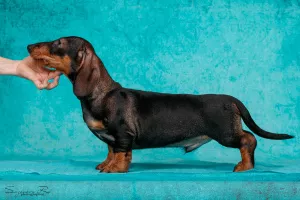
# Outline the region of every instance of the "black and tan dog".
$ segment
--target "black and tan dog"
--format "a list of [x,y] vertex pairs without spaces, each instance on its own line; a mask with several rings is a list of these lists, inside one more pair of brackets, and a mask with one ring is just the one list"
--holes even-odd
[[275,134],[265,131],[258,127],[241,101],[231,96],[209,94],[205,95],[167,94],[142,91],[124,88],[110,77],[102,62],[96,54],[91,44],[87,41],[78,37],[65,37],[54,41],[39,43],[27,46],[31,56],[36,59],[43,59],[49,66],[61,71],[69,78],[73,85],[73,90],[81,103],[84,120],[92,132],[100,139],[108,144],[109,153],[106,160],[95,168],[104,172],[127,172],[132,158],[132,149],[167,147],[184,147],[186,152],[190,152],[213,139],[225,147],[239,148],[242,159],[235,167],[233,171],[244,171],[254,168],[254,151],[256,147],[256,139],[251,133],[242,129],[241,118],[252,131],[263,138],[278,140],[288,139],[294,137],[286,134]]

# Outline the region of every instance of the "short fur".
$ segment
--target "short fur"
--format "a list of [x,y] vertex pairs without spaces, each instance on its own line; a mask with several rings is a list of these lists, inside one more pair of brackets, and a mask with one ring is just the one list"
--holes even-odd
[[103,172],[127,172],[131,161],[132,149],[167,147],[184,147],[187,153],[214,139],[223,146],[240,149],[242,160],[233,171],[245,171],[254,167],[254,151],[256,147],[256,139],[251,133],[242,129],[241,118],[252,131],[262,137],[277,140],[288,139],[294,137],[286,134],[276,134],[265,131],[258,127],[251,117],[247,109],[242,102],[232,96],[211,94],[201,95],[179,94],[168,94],[142,91],[124,88],[110,77],[102,62],[96,54],[91,44],[84,39],[77,37],[66,37],[53,41],[34,44],[28,46],[28,51],[34,59],[43,59],[52,67],[63,72],[72,81],[74,93],[81,102],[84,120],[96,137],[108,144],[109,152],[107,159],[96,167]]

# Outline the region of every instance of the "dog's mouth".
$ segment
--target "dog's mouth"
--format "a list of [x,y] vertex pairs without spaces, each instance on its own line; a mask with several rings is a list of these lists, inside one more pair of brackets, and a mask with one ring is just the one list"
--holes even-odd
[[60,71],[66,75],[69,75],[71,71],[71,58],[67,55],[57,55],[51,51],[53,47],[53,42],[40,42],[42,43],[37,43],[26,46],[29,53],[32,58],[37,60],[41,60],[49,67],[57,70]]

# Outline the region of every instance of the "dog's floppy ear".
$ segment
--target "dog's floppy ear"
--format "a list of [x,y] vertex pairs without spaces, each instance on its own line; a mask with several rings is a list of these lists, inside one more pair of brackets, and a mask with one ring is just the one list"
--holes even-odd
[[73,90],[74,94],[78,97],[83,97],[88,95],[91,94],[93,89],[97,83],[98,79],[97,74],[99,69],[97,65],[97,61],[96,57],[93,52],[84,50],[85,51],[80,51],[78,52],[78,56],[82,56],[82,60],[80,65],[76,73],[76,76],[73,85]]

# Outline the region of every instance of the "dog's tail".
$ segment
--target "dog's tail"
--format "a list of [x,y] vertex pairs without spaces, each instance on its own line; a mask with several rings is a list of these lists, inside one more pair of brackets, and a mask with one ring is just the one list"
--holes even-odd
[[255,123],[250,114],[248,110],[242,102],[237,99],[234,98],[234,102],[237,106],[241,114],[241,116],[243,120],[249,129],[259,136],[264,138],[276,140],[282,140],[294,138],[295,137],[287,134],[279,134],[268,132],[262,129]]

